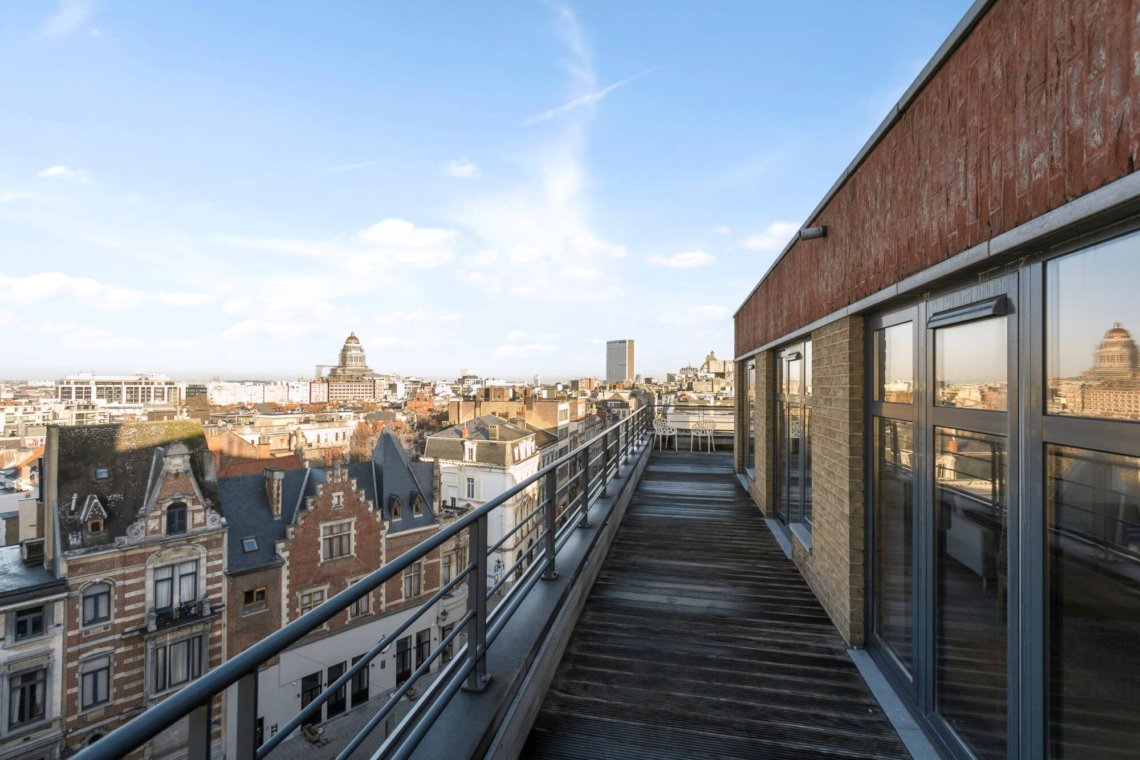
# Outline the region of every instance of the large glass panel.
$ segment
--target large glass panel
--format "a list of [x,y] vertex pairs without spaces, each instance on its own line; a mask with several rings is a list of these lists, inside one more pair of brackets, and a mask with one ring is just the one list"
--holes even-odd
[[1007,646],[1007,440],[1001,437],[952,428],[934,428],[936,533],[935,676],[936,704],[941,715],[980,758],[1002,758],[1006,757]]
[[788,422],[786,430],[787,437],[786,444],[787,463],[786,480],[786,495],[787,515],[789,520],[799,520],[802,502],[802,491],[803,485],[801,477],[803,463],[802,459],[803,453],[802,447],[803,425],[802,407],[797,404],[788,404]]
[[1089,757],[1108,758],[1136,757],[1140,743],[1140,723],[1136,705],[1140,703],[1140,459],[1060,446],[1047,447],[1047,485],[1049,553],[1049,641],[1050,756],[1061,758]]
[[813,389],[813,381],[812,356],[813,352],[812,341],[809,340],[804,343],[804,385],[805,387],[804,394],[808,396],[812,395]]
[[875,357],[874,378],[874,400],[895,403],[913,403],[914,362],[913,357],[913,323],[909,322],[873,331]]
[[750,470],[755,469],[755,436],[756,430],[755,426],[756,406],[756,366],[754,362],[747,364],[747,394],[748,434],[746,444],[746,454],[744,459],[745,469]]
[[780,518],[787,522],[788,489],[787,468],[788,453],[787,448],[787,425],[786,406],[778,400],[775,404],[775,449],[774,466],[775,482],[774,486],[775,506],[775,513]]
[[913,668],[913,581],[912,572],[913,552],[914,458],[913,423],[876,417],[874,421],[874,579],[875,631],[880,640],[887,644],[908,671]]
[[1140,330],[1140,300],[1136,296],[1136,284],[1140,279],[1140,234],[1134,234],[1049,262],[1047,269],[1048,295],[1047,357],[1048,379],[1047,412],[1057,414],[1135,420],[1140,420],[1140,352],[1131,331]]
[[1007,319],[1002,316],[942,328],[935,331],[935,402],[938,406],[996,410],[1005,410],[1007,406]]

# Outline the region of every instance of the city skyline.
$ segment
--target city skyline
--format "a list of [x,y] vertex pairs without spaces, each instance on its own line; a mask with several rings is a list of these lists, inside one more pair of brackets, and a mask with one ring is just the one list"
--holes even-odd
[[[636,337],[642,374],[662,374],[708,353],[731,356],[732,314],[851,156],[882,119],[969,4],[959,0],[913,6],[761,8],[743,2],[712,12],[679,3],[617,9],[600,3],[503,5],[491,12],[458,6],[445,15],[398,8],[280,8],[269,19],[255,9],[214,2],[185,8],[70,0],[62,3],[9,3],[0,12],[1,59],[9,108],[25,116],[0,124],[0,214],[6,255],[0,267],[0,314],[9,328],[5,375],[48,378],[76,371],[125,372],[142,369],[184,377],[306,376],[351,329],[369,346],[377,369],[442,378],[465,366],[505,377],[601,375],[605,342],[615,330]],[[788,28],[808,28],[824,43],[807,52]]]

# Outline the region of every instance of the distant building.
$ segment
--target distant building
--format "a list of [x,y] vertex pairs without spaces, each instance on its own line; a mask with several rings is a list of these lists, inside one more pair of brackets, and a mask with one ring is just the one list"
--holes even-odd
[[607,342],[606,367],[606,384],[627,383],[632,382],[635,376],[634,359],[634,342],[631,338],[621,340],[612,340]]
[[178,406],[182,400],[182,392],[180,384],[165,375],[138,374],[131,376],[103,376],[84,373],[65,377],[56,383],[56,398],[60,401],[82,401],[109,404]]
[[312,403],[384,399],[388,392],[388,384],[386,379],[377,376],[367,365],[365,352],[358,338],[353,331],[345,341],[339,354],[337,365],[330,368],[327,377],[316,379],[310,392]]

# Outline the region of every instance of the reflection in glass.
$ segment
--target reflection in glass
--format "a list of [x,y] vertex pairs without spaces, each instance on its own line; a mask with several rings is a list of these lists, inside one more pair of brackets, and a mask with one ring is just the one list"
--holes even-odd
[[784,445],[787,467],[784,479],[784,498],[785,513],[788,519],[793,519],[798,516],[796,512],[801,502],[802,436],[803,432],[802,407],[797,404],[788,404],[787,409],[787,420]]
[[809,340],[804,342],[804,375],[805,395],[809,396],[812,395],[812,391],[813,373],[812,368],[813,354],[812,341]]
[[750,362],[746,367],[747,379],[747,391],[748,433],[745,448],[744,465],[747,470],[751,470],[756,467],[755,458],[755,445],[756,389],[756,366],[754,362]]
[[882,418],[875,418],[874,423],[874,568],[875,630],[880,640],[888,645],[909,672],[913,666],[912,639],[912,552],[913,548],[912,533],[914,493],[913,464],[913,423]]
[[784,393],[791,395],[800,395],[802,386],[801,381],[801,376],[803,360],[801,358],[789,360],[785,362],[785,382]]
[[980,758],[1005,758],[1006,752],[1007,657],[1006,652],[1007,540],[1007,441],[1002,437],[951,428],[935,428],[936,592],[935,632],[936,662],[935,686],[938,711]]
[[1140,281],[1140,235],[1134,234],[1049,262],[1047,269],[1047,346],[1048,390],[1047,407],[1049,413],[1090,417],[1140,420],[1140,352],[1132,332],[1140,328],[1140,303],[1135,294],[1136,282]]
[[1001,316],[937,329],[935,336],[935,403],[939,406],[996,410],[1005,410],[1007,406],[1007,317]]
[[874,387],[875,400],[893,403],[913,403],[913,323],[908,322],[874,331],[875,368]]
[[1048,627],[1049,655],[1050,757],[1136,758],[1140,742],[1140,721],[1135,710],[1140,701],[1140,459],[1059,446],[1047,447],[1047,482],[1050,588]]

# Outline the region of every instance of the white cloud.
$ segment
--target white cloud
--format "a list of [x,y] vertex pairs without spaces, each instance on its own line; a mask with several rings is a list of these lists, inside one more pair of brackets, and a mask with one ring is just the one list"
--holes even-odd
[[379,274],[395,265],[423,268],[436,268],[452,261],[459,235],[455,230],[418,227],[409,221],[389,217],[351,236],[324,240],[293,238],[223,235],[215,237],[216,242],[232,248],[282,253],[306,257],[330,259],[334,265],[351,274],[361,276]]
[[464,157],[457,160],[452,160],[445,165],[445,171],[453,177],[462,178],[471,178],[475,176],[479,173],[479,168],[465,157]]
[[68,36],[79,28],[91,18],[96,8],[96,0],[61,0],[58,9],[45,19],[40,31],[41,36],[49,38],[59,38]]
[[51,299],[70,299],[85,307],[92,307],[111,310],[140,305],[148,300],[149,296],[141,291],[105,285],[91,278],[75,277],[57,272],[46,272],[22,277],[10,277],[0,273],[0,301],[7,303],[29,304]]
[[406,311],[395,311],[378,315],[374,318],[378,323],[403,322],[426,324],[424,323],[444,323],[456,321],[460,318],[459,314],[426,309],[417,309]]
[[554,119],[578,109],[595,104],[614,91],[647,75],[657,68],[653,68],[607,86],[575,97],[557,106],[530,117],[524,121],[525,126],[529,126]]
[[86,183],[90,181],[90,175],[84,170],[72,169],[62,165],[53,165],[37,173],[40,178],[74,181],[82,183]]
[[663,256],[655,255],[648,258],[649,263],[659,266],[682,269],[704,267],[715,263],[716,257],[704,251],[697,250],[678,253],[671,256]]
[[799,230],[799,225],[794,223],[777,221],[768,225],[763,232],[751,235],[742,242],[743,247],[754,250],[769,251],[781,251]]
[[41,197],[39,193],[23,191],[10,191],[0,190],[0,204],[13,203],[24,200],[32,200]]
[[197,292],[161,292],[154,295],[155,300],[166,305],[183,307],[194,306],[202,306],[212,304],[217,300],[217,296],[213,294]]
[[671,310],[660,315],[657,320],[663,324],[681,326],[687,326],[706,322],[729,319],[731,312],[729,308],[717,305],[701,305],[691,307]]
[[114,334],[110,330],[88,324],[81,324],[65,321],[47,321],[35,326],[40,333],[53,337],[60,347],[72,352],[101,352],[136,348],[142,345],[138,339]]
[[725,235],[729,234],[733,231],[729,226],[723,225],[720,225],[713,227],[712,232],[718,235]]
[[500,256],[499,252],[491,249],[484,249],[475,254],[463,257],[460,262],[469,266],[482,267],[489,266],[495,263],[499,260]]

